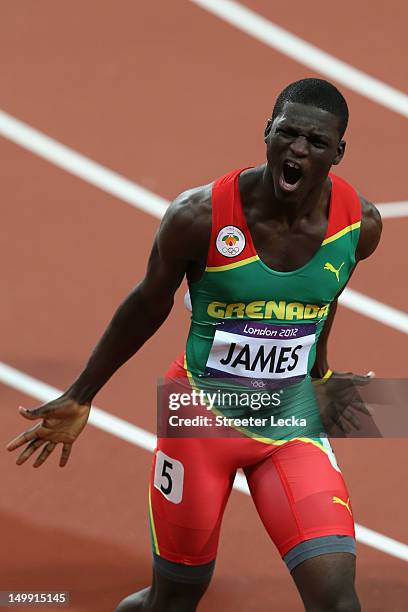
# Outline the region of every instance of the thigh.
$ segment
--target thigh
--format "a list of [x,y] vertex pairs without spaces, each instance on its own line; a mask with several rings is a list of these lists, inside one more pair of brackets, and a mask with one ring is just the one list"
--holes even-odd
[[[304,541],[325,536],[347,536],[354,540],[354,524],[348,492],[332,450],[327,440],[311,439],[287,441],[272,449],[268,456],[259,463],[245,469],[250,490],[260,516],[269,534],[283,558],[293,547]],[[340,552],[345,549],[340,546]]]
[[200,565],[209,563],[215,559],[223,513],[232,487],[235,472],[228,457],[228,449],[222,440],[199,438],[170,439],[159,439],[153,462],[149,495],[149,513],[153,551],[156,556],[175,563],[189,565]]

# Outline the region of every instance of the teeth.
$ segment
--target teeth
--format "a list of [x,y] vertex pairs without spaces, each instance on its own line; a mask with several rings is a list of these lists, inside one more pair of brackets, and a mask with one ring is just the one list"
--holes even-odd
[[288,160],[287,162],[286,160],[287,165],[291,167],[296,169],[300,169],[300,166],[296,163]]

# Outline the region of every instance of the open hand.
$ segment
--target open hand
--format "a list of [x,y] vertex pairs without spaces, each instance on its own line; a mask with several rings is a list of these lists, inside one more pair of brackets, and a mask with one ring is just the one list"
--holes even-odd
[[34,409],[27,409],[19,407],[20,414],[27,419],[32,420],[40,419],[42,420],[19,435],[7,445],[7,450],[12,451],[26,444],[24,449],[17,458],[16,463],[21,466],[32,456],[34,452],[43,447],[32,466],[39,467],[44,463],[59,443],[63,444],[59,465],[64,468],[69,458],[73,443],[84,428],[87,422],[91,406],[88,404],[82,405],[63,395],[59,398]]
[[372,416],[372,410],[362,400],[358,391],[358,387],[367,385],[375,376],[373,372],[369,372],[364,375],[360,375],[349,372],[333,372],[332,376],[322,385],[317,384],[316,391],[320,408],[321,415],[327,434],[331,431],[334,425],[337,427],[345,434],[349,433],[354,430],[359,430],[361,424],[356,412],[357,411],[367,415]]

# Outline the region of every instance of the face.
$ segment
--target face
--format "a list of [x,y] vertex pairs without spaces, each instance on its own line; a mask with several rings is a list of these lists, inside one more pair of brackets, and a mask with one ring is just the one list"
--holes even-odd
[[335,115],[313,106],[295,103],[285,103],[281,113],[272,122],[268,121],[265,133],[265,142],[267,146],[267,162],[270,170],[277,199],[288,201],[298,201],[308,196],[312,190],[322,185],[328,174],[332,165],[339,164],[344,154],[345,142],[340,140],[339,125],[339,120]]

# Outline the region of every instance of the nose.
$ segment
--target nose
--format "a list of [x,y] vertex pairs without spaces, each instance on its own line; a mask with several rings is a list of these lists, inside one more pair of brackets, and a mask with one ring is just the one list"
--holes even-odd
[[303,157],[307,156],[308,152],[308,140],[303,136],[299,135],[291,142],[290,147],[291,151],[298,157]]

